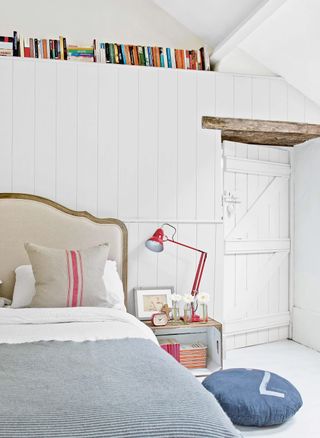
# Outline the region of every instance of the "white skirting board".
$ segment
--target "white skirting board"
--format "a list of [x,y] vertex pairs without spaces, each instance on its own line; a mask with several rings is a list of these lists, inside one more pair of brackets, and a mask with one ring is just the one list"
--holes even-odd
[[249,332],[239,333],[241,334],[227,335],[223,335],[223,346],[224,354],[229,350],[240,348],[272,342],[287,339],[289,338],[289,326],[284,326],[282,327],[276,327],[265,329],[261,329]]
[[302,309],[297,307],[293,307],[292,315],[293,329],[293,340],[304,345],[312,348],[320,352],[320,312],[316,312],[306,309]]
[[224,350],[226,351],[231,349],[238,348],[286,339],[289,337],[289,332],[290,316],[289,312],[282,312],[282,313],[249,318],[239,321],[225,322],[223,331],[224,335]]

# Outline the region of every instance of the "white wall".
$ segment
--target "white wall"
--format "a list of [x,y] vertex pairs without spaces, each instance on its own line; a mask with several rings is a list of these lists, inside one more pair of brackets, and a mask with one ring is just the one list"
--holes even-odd
[[246,74],[268,76],[276,76],[273,72],[260,63],[255,59],[239,48],[235,48],[218,62],[214,66],[214,70],[225,73],[233,73]]
[[[0,191],[29,192],[49,197],[71,208],[87,210],[96,215],[118,217],[126,222],[129,230],[129,290],[136,286],[157,286],[172,285],[181,293],[189,291],[195,271],[196,257],[194,253],[168,244],[166,251],[158,256],[145,249],[144,242],[158,224],[169,221],[178,226],[178,239],[207,250],[209,255],[201,289],[211,293],[211,312],[217,319],[223,319],[223,225],[221,221],[221,149],[219,132],[201,129],[201,117],[205,115],[254,117],[259,118],[298,120],[310,119],[315,110],[313,105],[279,78],[266,78],[216,73],[110,65],[73,63],[42,60],[0,58]],[[129,304],[132,310],[132,296],[130,292]],[[237,281],[234,271],[229,274]]]
[[320,220],[320,206],[319,202],[320,190],[320,174],[319,170],[320,158],[320,145],[318,139],[295,148],[295,270],[295,287],[293,317],[293,337],[297,341],[320,351],[320,260],[319,256],[320,238],[319,224]]
[[[213,304],[214,290],[222,291],[222,259],[216,263],[216,253],[221,252],[215,221],[221,221],[221,201],[215,192],[221,193],[221,150],[218,133],[201,129],[201,115],[215,113],[215,75],[211,73],[97,64],[87,64],[41,60],[0,58],[0,191],[28,192],[46,196],[74,209],[87,210],[95,215],[117,217],[125,221],[129,230],[129,288],[136,286],[173,286],[182,294],[190,291],[196,267],[196,256],[194,252],[168,245],[166,252],[158,256],[145,249],[144,242],[159,224],[167,221],[178,225],[177,239],[207,250],[209,254],[202,287],[211,293]],[[132,294],[128,302],[132,310]]]
[[5,0],[0,0],[0,35],[11,35],[13,30],[18,30],[23,36],[41,38],[56,38],[60,35],[66,36],[68,43],[91,44],[94,38],[103,41],[142,45],[155,45],[180,48],[197,48],[203,45],[200,39],[194,35],[182,25],[150,0],[92,0],[88,1],[80,0],[56,0],[52,1],[34,0],[17,0],[12,4]]

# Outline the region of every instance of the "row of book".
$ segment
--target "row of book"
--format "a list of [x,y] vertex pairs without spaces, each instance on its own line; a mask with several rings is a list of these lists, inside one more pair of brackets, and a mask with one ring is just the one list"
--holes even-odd
[[84,46],[68,45],[65,37],[61,36],[57,39],[24,38],[15,31],[12,37],[0,36],[0,56],[11,56],[74,61],[135,65],[155,67],[172,68],[196,70],[210,70],[210,66],[209,57],[207,49],[203,47],[198,50],[189,50],[144,46],[128,45],[113,43],[97,43],[96,39],[91,46]]
[[13,37],[6,37],[0,36],[0,55],[3,56],[28,57],[35,58],[67,60],[68,58],[68,50],[66,40],[67,39],[61,36],[58,40],[50,39],[24,38],[18,36],[17,32],[14,32]]
[[184,366],[189,369],[202,368],[206,368],[207,360],[207,346],[200,342],[197,342],[189,344],[182,344],[178,343],[175,339],[161,339],[160,342],[161,348],[171,355],[179,362]]
[[97,62],[147,66],[170,68],[188,69],[195,70],[210,70],[210,64],[207,49],[204,47],[198,50],[188,50],[158,47],[142,46],[128,45],[112,43],[100,43],[97,51],[95,46]]

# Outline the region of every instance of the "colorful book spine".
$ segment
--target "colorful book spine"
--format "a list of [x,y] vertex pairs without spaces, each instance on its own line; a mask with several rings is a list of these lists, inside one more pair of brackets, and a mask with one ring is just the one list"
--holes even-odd
[[38,56],[40,59],[43,58],[43,53],[42,40],[38,40]]
[[115,57],[114,44],[108,44],[109,48],[110,57],[111,61],[111,63],[115,63]]
[[130,61],[131,65],[135,65],[134,50],[134,46],[129,46]]
[[34,41],[34,56],[35,58],[39,58],[39,52],[38,39],[35,38]]
[[24,57],[31,57],[30,42],[31,41],[27,38],[25,38],[24,41]]
[[118,48],[117,44],[112,45],[114,46],[115,58],[115,63],[118,64],[119,64],[119,57]]
[[64,60],[64,56],[63,43],[63,36],[59,36],[60,52],[60,59],[63,60]]
[[134,46],[133,48],[134,58],[134,65],[139,65],[139,59],[138,46]]
[[67,42],[65,37],[63,37],[63,46],[64,60],[67,60],[68,59],[67,48]]
[[156,61],[156,66],[159,67],[161,66],[160,55],[160,49],[159,47],[155,47]]
[[180,362],[180,344],[176,343],[170,343],[168,344],[162,344],[161,347],[162,349],[172,356],[179,362]]
[[13,56],[17,57],[18,56],[20,55],[19,50],[19,40],[17,31],[14,31],[13,34]]
[[129,65],[131,65],[131,59],[129,47],[130,46],[126,45],[124,47],[125,51],[126,63]]
[[106,54],[105,49],[105,44],[107,43],[100,43],[100,48],[99,52],[100,50],[99,61],[101,63],[105,63],[106,61],[105,52]]
[[125,49],[125,47],[122,43],[120,46],[122,61],[123,64],[127,64]]
[[54,46],[53,39],[52,41],[50,38],[49,43],[50,59],[54,59]]
[[124,64],[124,60],[122,54],[121,46],[122,45],[118,44],[117,43],[118,53],[119,64]]
[[161,47],[159,48],[160,60],[160,67],[165,67],[164,57],[163,48]]
[[111,60],[110,45],[107,43],[104,44],[105,52],[105,63],[111,63]]
[[172,68],[171,52],[170,48],[166,48],[166,49],[167,62],[168,68]]
[[138,46],[138,52],[139,60],[139,64],[137,64],[142,66],[145,65],[144,58],[143,48],[142,46]]
[[148,53],[149,63],[150,66],[154,66],[153,58],[152,53],[152,48],[150,47],[146,48],[148,49]]

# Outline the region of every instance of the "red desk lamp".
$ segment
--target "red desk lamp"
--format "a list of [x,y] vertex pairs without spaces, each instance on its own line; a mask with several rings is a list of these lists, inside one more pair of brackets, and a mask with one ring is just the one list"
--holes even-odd
[[[170,242],[190,249],[201,253],[192,288],[191,293],[192,296],[196,297],[199,292],[199,289],[202,276],[207,256],[206,252],[194,247],[175,241],[174,237],[176,233],[176,228],[168,223],[164,223],[160,228],[158,228],[155,232],[152,237],[145,242],[145,246],[150,250],[158,253],[164,251],[164,242]],[[163,228],[164,224],[174,229],[173,235],[169,238],[165,234]],[[192,304],[192,321],[196,322],[200,320],[200,316],[195,314],[196,310],[194,307],[194,304]]]

